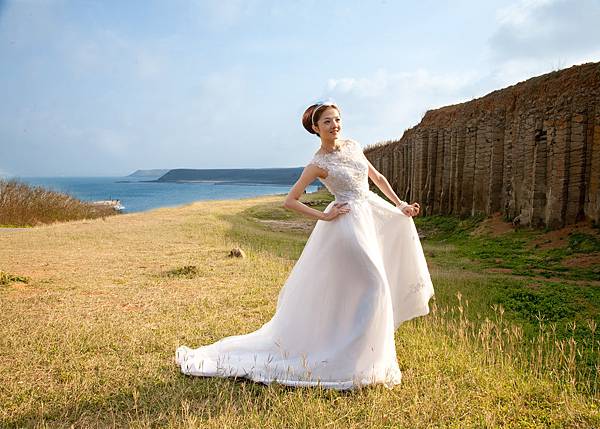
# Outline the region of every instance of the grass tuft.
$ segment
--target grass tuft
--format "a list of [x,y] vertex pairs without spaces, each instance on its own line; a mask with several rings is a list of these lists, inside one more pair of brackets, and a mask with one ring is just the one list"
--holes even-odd
[[0,226],[9,227],[26,227],[75,220],[101,218],[119,213],[113,207],[85,202],[63,193],[48,190],[42,187],[29,185],[15,180],[0,179]]
[[7,284],[14,282],[27,283],[30,281],[27,277],[15,275],[10,274],[3,271],[0,271],[0,285],[9,285]]
[[181,267],[172,269],[165,272],[164,275],[168,277],[183,277],[191,279],[198,275],[198,268],[193,265],[188,265]]

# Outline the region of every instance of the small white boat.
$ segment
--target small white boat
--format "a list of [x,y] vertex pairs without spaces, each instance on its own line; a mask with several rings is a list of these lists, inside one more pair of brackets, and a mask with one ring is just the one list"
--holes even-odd
[[120,211],[124,210],[125,207],[121,204],[120,200],[116,199],[117,200],[101,200],[92,202],[92,204],[101,205],[105,205],[110,206],[115,209],[115,210]]

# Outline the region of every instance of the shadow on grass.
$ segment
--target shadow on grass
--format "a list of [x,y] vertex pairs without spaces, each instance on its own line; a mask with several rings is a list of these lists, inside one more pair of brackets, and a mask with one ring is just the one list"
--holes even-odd
[[[110,395],[102,395],[91,398],[79,397],[69,401],[54,401],[50,406],[41,404],[37,409],[11,420],[2,421],[2,428],[41,427],[48,425],[55,427],[127,427],[133,422],[142,422],[151,427],[171,425],[176,426],[191,420],[199,424],[222,416],[235,415],[235,419],[244,419],[247,415],[266,416],[294,401],[301,407],[303,399],[323,399],[333,406],[337,398],[350,398],[367,394],[367,390],[377,390],[384,389],[382,385],[367,386],[361,389],[341,391],[316,387],[294,387],[273,383],[269,385],[242,378],[195,377],[181,374],[175,364],[172,368],[162,368],[162,373],[156,373],[156,379],[142,379],[122,390]],[[278,414],[277,420],[286,419]]]

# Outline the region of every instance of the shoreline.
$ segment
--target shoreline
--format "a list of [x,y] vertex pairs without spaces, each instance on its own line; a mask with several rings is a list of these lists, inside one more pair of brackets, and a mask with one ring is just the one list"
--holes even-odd
[[[287,193],[293,185],[261,183],[244,181],[221,180],[207,180],[152,182],[145,180],[127,180],[127,183],[117,183],[125,178],[118,177],[83,178],[22,178],[22,182],[33,187],[38,187],[57,192],[63,193],[85,202],[92,202],[104,200],[119,200],[124,208],[124,213],[132,213],[143,212],[162,207],[173,207],[201,200],[236,199],[264,195]],[[313,192],[318,190],[318,184],[308,186],[307,192]]]
[[[104,219],[108,218],[139,214],[145,213],[149,213],[155,210],[166,209],[179,209],[193,204],[206,202],[221,203],[254,200],[266,199],[279,196],[283,197],[286,193],[274,193],[272,194],[265,194],[236,198],[201,199],[174,205],[154,207],[146,210],[136,211],[131,212],[127,211],[127,207],[112,215],[105,217]],[[35,225],[18,226],[12,225],[0,225],[0,231],[13,231],[27,229],[34,229],[51,225],[74,223],[75,222],[96,220],[102,218],[92,218],[88,219],[82,219],[62,221]],[[327,188],[321,187],[311,192],[305,192],[305,195],[314,195],[325,190]]]

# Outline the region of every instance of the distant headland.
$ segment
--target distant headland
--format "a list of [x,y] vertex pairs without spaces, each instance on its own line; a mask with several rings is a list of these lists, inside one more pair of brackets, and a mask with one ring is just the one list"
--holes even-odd
[[[152,170],[138,170],[128,176],[134,178],[154,178],[151,180],[142,180],[146,182],[179,182],[183,183],[196,182],[212,182],[216,184],[248,184],[281,185],[293,185],[301,175],[303,167],[295,167],[293,168],[267,168],[245,169],[190,169]],[[316,185],[317,181],[312,184]]]
[[154,178],[156,177],[160,177],[167,173],[170,169],[149,169],[145,170],[139,169],[134,172],[128,175],[127,177],[140,177],[138,178],[146,177],[150,177]]

